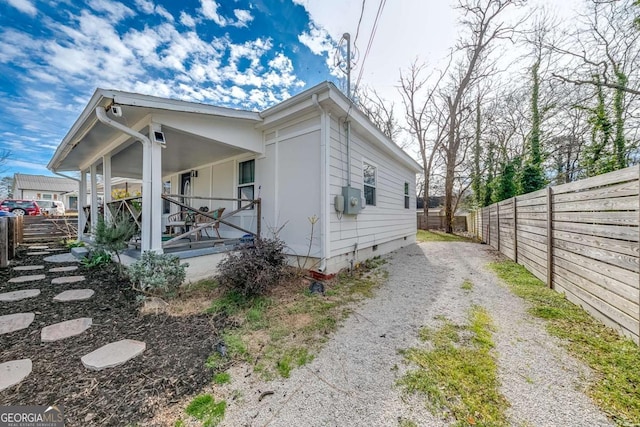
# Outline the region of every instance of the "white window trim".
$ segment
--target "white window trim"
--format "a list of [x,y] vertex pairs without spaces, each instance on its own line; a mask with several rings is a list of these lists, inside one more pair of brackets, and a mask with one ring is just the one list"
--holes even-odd
[[[235,160],[234,175],[234,192],[236,199],[238,195],[238,189],[245,186],[253,185],[254,189],[254,201],[256,197],[256,177],[257,161],[256,157],[249,157],[245,158],[239,158]],[[252,184],[247,184],[239,185],[239,164],[245,162],[252,160],[254,161],[254,180]],[[251,210],[245,210],[238,212],[238,216],[254,216],[255,207]],[[234,202],[234,210],[238,208],[238,202]]]
[[[403,205],[405,209],[410,209],[411,207],[411,193],[410,184],[408,181],[404,181],[403,187]],[[408,187],[406,188],[406,192],[405,194],[405,189],[404,187]],[[408,205],[406,202],[408,198]]]
[[[362,162],[362,167],[361,172],[362,176],[363,192],[362,197],[366,199],[364,192],[365,185],[369,187],[374,187],[374,204],[366,204],[366,206],[371,207],[376,207],[378,203],[378,172],[379,168],[377,164],[363,157]],[[374,168],[375,186],[368,185],[370,184],[365,184],[364,177],[364,170],[365,164],[366,164]]]

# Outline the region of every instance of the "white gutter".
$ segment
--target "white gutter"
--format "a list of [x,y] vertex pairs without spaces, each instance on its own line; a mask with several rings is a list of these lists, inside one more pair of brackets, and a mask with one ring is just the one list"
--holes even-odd
[[73,180],[79,183],[81,180],[77,178],[71,177],[58,172],[53,171],[54,174],[64,178]]
[[142,143],[143,147],[143,151],[142,208],[142,227],[141,234],[142,252],[151,249],[151,231],[150,224],[152,223],[151,218],[151,199],[152,195],[151,182],[151,167],[152,167],[150,154],[151,142],[148,137],[107,117],[105,107],[99,106],[95,110],[96,116],[101,123],[116,129],[134,138]]
[[327,261],[330,255],[330,234],[329,230],[330,224],[329,212],[330,200],[330,188],[329,183],[330,163],[330,142],[329,138],[330,134],[327,130],[327,114],[318,101],[318,97],[317,93],[312,93],[312,100],[321,113],[320,137],[321,143],[321,153],[325,155],[321,162],[321,177],[321,193],[323,198],[321,204],[321,232],[322,258],[318,270],[324,273],[327,267]]

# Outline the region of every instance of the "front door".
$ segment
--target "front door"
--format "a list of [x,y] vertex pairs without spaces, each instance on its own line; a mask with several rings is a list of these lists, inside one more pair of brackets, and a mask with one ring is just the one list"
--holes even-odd
[[190,205],[191,203],[190,197],[192,192],[191,185],[191,174],[192,173],[189,172],[181,174],[180,194],[183,196],[182,201],[183,204]]

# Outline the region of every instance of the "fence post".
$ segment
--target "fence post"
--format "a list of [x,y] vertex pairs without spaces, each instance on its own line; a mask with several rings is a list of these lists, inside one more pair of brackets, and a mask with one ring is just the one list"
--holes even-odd
[[256,230],[257,238],[260,239],[261,237],[261,200],[260,198],[256,200],[257,202],[257,217]]
[[554,289],[553,282],[553,277],[552,273],[553,267],[553,251],[552,228],[552,213],[553,207],[552,199],[553,191],[550,185],[547,189],[547,284],[550,289]]
[[500,231],[500,216],[499,203],[496,203],[496,216],[497,220],[496,220],[497,240],[497,249],[499,253],[501,248],[500,242],[501,244]]
[[8,266],[8,217],[1,217],[0,220],[0,267],[4,268]]
[[[638,220],[639,240],[639,245],[640,243],[640,207],[639,205],[638,214]],[[640,185],[640,163],[638,166],[638,176],[637,178]],[[639,292],[638,307],[639,313],[639,317],[638,317],[640,320],[640,293]],[[640,272],[639,270],[638,277],[638,282],[639,290],[640,292],[640,276]],[[640,321],[639,323],[638,336],[640,341]],[[639,203],[640,201],[640,193],[639,195]]]
[[16,242],[16,237],[17,217],[7,217],[7,252],[9,261],[15,257],[15,250],[17,245]]
[[513,229],[514,237],[513,243],[514,247],[514,262],[518,263],[518,246],[517,241],[518,243],[517,232],[517,201],[516,203],[517,198],[513,196],[513,217],[514,225]]

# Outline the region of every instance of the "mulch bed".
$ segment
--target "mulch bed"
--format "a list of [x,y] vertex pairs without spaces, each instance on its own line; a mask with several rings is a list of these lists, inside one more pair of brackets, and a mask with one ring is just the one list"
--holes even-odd
[[[41,290],[40,296],[16,302],[0,302],[0,315],[22,312],[36,312],[35,321],[26,329],[0,336],[0,363],[16,359],[30,358],[33,363],[33,372],[18,385],[0,392],[0,405],[64,405],[66,426],[110,425],[127,425],[150,419],[156,411],[178,401],[183,396],[195,393],[211,381],[212,373],[203,363],[214,350],[217,338],[225,324],[225,319],[208,315],[175,317],[164,314],[139,315],[136,294],[125,281],[119,280],[115,268],[99,269],[87,269],[81,266],[75,272],[47,273],[48,268],[64,265],[43,262],[44,256],[25,256],[26,249],[21,249],[11,266],[45,264],[45,270],[15,272],[10,269],[0,269],[0,292],[36,288]],[[79,358],[103,345],[123,339],[134,339],[146,342],[146,352],[121,366],[97,372],[86,369]],[[80,317],[92,317],[93,326],[80,335],[55,342],[40,343],[40,329],[45,326]],[[94,288],[95,294],[90,300],[61,303],[54,303],[52,297],[65,289]],[[46,273],[47,279],[38,282],[7,284],[10,277]],[[79,283],[56,285],[50,284],[52,277],[84,275],[87,280]]]

